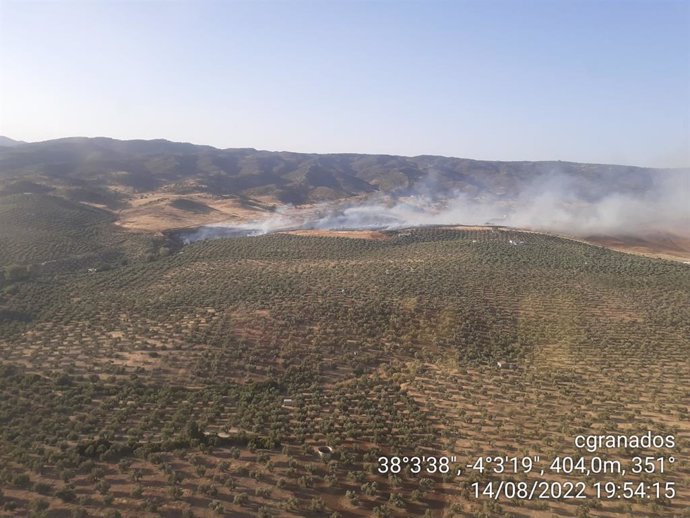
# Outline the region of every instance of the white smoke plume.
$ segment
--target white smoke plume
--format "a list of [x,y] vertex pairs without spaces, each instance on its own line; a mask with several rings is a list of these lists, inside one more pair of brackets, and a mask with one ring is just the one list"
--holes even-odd
[[429,225],[494,225],[553,232],[575,236],[626,234],[639,235],[651,232],[675,232],[690,236],[690,170],[663,170],[650,180],[649,188],[628,190],[622,186],[608,186],[596,193],[583,193],[582,185],[578,178],[558,172],[539,176],[515,194],[473,196],[460,192],[442,192],[434,178],[402,196],[376,195],[363,201],[323,204],[306,209],[288,206],[264,219],[240,225],[215,225],[202,228],[187,237],[188,242],[213,237],[257,235],[295,229],[320,229],[343,230],[372,229],[395,229]]

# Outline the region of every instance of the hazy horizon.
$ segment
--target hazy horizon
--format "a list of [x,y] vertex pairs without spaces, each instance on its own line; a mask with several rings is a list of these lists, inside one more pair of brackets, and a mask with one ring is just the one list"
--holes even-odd
[[682,1],[525,2],[517,9],[508,1],[327,3],[319,2],[23,2],[0,0],[0,134],[19,140],[40,141],[76,135],[122,139],[164,139],[225,148],[244,148],[311,153],[352,153],[412,156],[430,155],[504,161],[562,161],[654,167],[690,167],[690,3]]

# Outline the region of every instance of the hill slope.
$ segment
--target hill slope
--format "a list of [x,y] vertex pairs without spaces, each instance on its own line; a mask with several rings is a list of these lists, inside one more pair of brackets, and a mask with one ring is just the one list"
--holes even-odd
[[[159,140],[120,141],[108,138],[67,138],[0,148],[0,207],[10,202],[4,197],[19,194],[48,195],[110,211],[115,225],[128,230],[157,233],[176,228],[228,222],[232,224],[270,218],[273,212],[294,204],[301,213],[291,212],[297,219],[313,217],[317,212],[326,218],[319,225],[341,224],[357,229],[357,218],[344,218],[341,212],[351,207],[364,207],[358,214],[368,221],[389,221],[392,207],[407,227],[428,224],[496,224],[572,235],[605,244],[613,243],[636,252],[652,253],[677,258],[690,256],[686,246],[670,248],[669,243],[687,243],[690,215],[687,206],[689,173],[624,166],[552,162],[495,162],[433,156],[414,157],[350,154],[313,154],[259,151],[254,149],[225,149]],[[634,239],[645,239],[647,246],[634,245]],[[75,229],[65,228],[67,235]]]
[[107,138],[67,138],[0,149],[0,179],[36,177],[61,185],[109,186],[140,192],[159,190],[174,193],[206,192],[217,195],[272,196],[283,202],[301,204],[341,198],[375,192],[399,193],[422,188],[428,192],[447,192],[451,190],[469,193],[511,197],[522,191],[536,176],[558,173],[577,179],[575,187],[584,197],[595,198],[611,192],[633,192],[649,188],[659,171],[637,167],[556,162],[495,162],[433,156],[404,157],[400,156],[347,154],[312,154],[259,151],[252,149],[224,149],[158,140],[119,141]]
[[11,147],[21,145],[25,143],[25,142],[15,140],[4,136],[0,136],[0,147],[7,146],[7,147]]
[[[487,498],[472,497],[470,483],[517,479],[510,471],[485,477],[468,468],[457,476],[402,471],[396,479],[375,470],[379,455],[455,456],[462,467],[480,457],[541,455],[537,469],[517,480],[587,483],[587,495],[594,500],[592,481],[611,481],[612,474],[549,473],[550,461],[558,456],[593,457],[572,444],[578,434],[674,434],[676,449],[606,449],[605,458],[619,460],[629,469],[633,455],[676,457],[671,470],[644,479],[675,483],[677,498],[627,500],[630,516],[680,517],[690,504],[688,389],[690,385],[690,270],[683,265],[630,256],[551,236],[513,231],[428,228],[381,234],[377,240],[286,235],[198,242],[156,262],[124,266],[115,271],[56,276],[51,282],[25,281],[0,301],[0,486],[16,517],[26,515],[36,499],[48,499],[52,512],[61,517],[80,507],[91,517],[113,508],[128,518],[150,515],[154,508],[163,515],[219,516],[208,511],[221,506],[227,516],[278,516],[411,517],[433,510],[432,516],[585,516],[605,518],[620,515],[621,500],[603,498],[590,510],[581,499],[501,499],[486,513]],[[326,445],[334,449],[332,458],[321,459],[315,448]],[[497,360],[512,361],[513,369],[498,369]],[[641,479],[629,472],[626,482]]]
[[134,257],[142,257],[155,251],[155,240],[151,236],[139,235],[122,231],[114,224],[116,217],[108,211],[49,194],[24,193],[0,196],[0,268],[13,264],[30,266],[35,272],[41,271],[49,273],[57,271],[83,270],[115,265]]

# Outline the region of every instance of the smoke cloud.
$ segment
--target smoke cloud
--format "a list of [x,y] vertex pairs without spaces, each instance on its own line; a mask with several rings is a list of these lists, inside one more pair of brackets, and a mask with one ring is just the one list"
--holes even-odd
[[264,219],[239,225],[221,224],[204,227],[183,237],[187,242],[217,237],[260,235],[278,231],[305,229],[355,230],[364,229],[396,229],[430,225],[495,225],[559,233],[575,236],[608,235],[640,235],[652,232],[675,232],[690,236],[690,170],[664,170],[652,177],[643,189],[620,185],[599,186],[596,190],[584,189],[581,179],[556,172],[539,176],[515,193],[472,195],[461,192],[444,192],[433,176],[403,194],[374,195],[364,200],[336,202],[307,208],[286,206]]

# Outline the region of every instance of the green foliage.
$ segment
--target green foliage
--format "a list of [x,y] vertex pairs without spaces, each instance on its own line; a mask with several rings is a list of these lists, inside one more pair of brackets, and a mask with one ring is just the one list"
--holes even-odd
[[13,264],[5,267],[3,274],[3,278],[6,282],[10,283],[22,281],[28,279],[30,276],[30,270],[28,266],[24,265],[19,265]]
[[[83,271],[105,265],[119,264],[128,257],[141,257],[151,245],[151,239],[145,236],[127,233],[114,226],[115,216],[104,210],[56,196],[45,194],[15,194],[0,197],[0,266],[18,265],[20,269],[32,264],[37,273],[52,273],[78,270]],[[14,266],[14,274],[20,277],[14,280],[24,280],[29,276]]]
[[[119,496],[113,477],[117,472],[136,485],[131,496],[150,513],[192,493],[206,507],[216,499],[226,514],[230,505],[243,505],[255,512],[277,495],[302,494],[282,505],[309,512],[322,489],[346,495],[347,505],[399,517],[425,504],[442,484],[441,477],[376,477],[376,457],[382,452],[401,452],[407,455],[441,451],[478,430],[484,445],[487,429],[511,444],[525,443],[515,430],[524,408],[533,403],[564,434],[591,426],[590,401],[634,396],[629,375],[619,371],[622,365],[641,365],[635,376],[649,376],[653,360],[682,382],[688,358],[690,329],[690,275],[686,265],[628,256],[553,237],[504,231],[471,232],[429,227],[407,233],[389,232],[383,241],[277,235],[197,243],[149,263],[137,262],[95,274],[80,271],[19,281],[0,300],[0,448],[2,465],[11,466],[2,480],[12,490],[53,491],[30,482],[43,479],[42,469],[58,478],[88,482],[97,502]],[[607,368],[598,374],[627,389],[600,396],[576,368],[596,361]],[[57,481],[53,495],[68,508],[93,506],[93,500],[78,498],[73,487]],[[578,403],[579,412],[561,423],[557,418],[562,400]],[[555,448],[565,440],[551,429],[540,448]],[[148,487],[151,470],[164,478],[158,496]],[[605,415],[633,412],[613,400]],[[319,459],[316,446],[333,446],[331,459]],[[681,396],[675,406],[672,415],[688,416]],[[651,391],[648,405],[658,405],[663,393]],[[538,416],[527,430],[549,428]],[[498,360],[514,363],[515,369],[496,369]],[[554,350],[567,359],[567,368],[559,367]],[[180,458],[191,464],[178,478]],[[206,460],[221,449],[222,462]],[[642,423],[640,413],[625,416]]]

